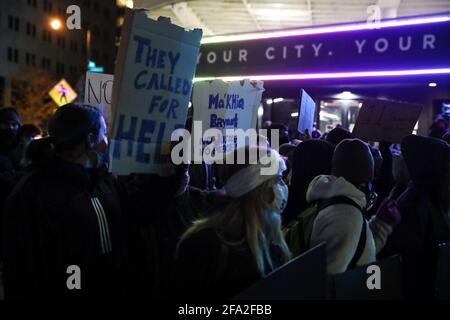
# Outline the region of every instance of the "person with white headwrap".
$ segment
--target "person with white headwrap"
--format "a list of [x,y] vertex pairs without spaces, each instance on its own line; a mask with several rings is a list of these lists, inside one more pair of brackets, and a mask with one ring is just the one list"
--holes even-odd
[[[225,191],[229,200],[221,209],[196,222],[182,237],[177,250],[174,279],[179,296],[200,297],[230,298],[289,260],[290,252],[284,239],[281,228],[281,213],[287,204],[288,189],[282,178],[282,173],[287,167],[277,151],[258,146],[242,148],[228,155],[225,161]],[[239,155],[245,155],[242,159]]]

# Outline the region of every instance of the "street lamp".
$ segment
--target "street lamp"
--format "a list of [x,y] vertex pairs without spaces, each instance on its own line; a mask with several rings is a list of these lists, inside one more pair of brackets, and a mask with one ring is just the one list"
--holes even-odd
[[61,29],[62,25],[61,20],[57,18],[53,18],[50,22],[50,25],[52,29],[56,31],[60,29]]

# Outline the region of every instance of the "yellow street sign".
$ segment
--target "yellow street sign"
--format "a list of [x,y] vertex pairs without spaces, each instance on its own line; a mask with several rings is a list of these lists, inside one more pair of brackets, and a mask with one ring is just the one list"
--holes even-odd
[[49,94],[50,96],[55,102],[58,106],[59,107],[64,105],[70,103],[76,99],[77,95],[76,93],[68,83],[65,79],[61,79],[50,91]]

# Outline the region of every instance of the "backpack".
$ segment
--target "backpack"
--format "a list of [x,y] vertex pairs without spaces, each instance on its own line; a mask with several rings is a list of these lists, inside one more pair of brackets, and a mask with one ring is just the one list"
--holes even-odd
[[366,221],[363,210],[359,205],[349,198],[344,196],[337,196],[332,198],[319,201],[314,203],[299,214],[284,230],[285,239],[291,251],[293,258],[305,252],[310,249],[310,243],[314,222],[319,212],[332,205],[341,204],[346,204],[354,206],[360,211],[363,218],[361,233],[356,251],[349,265],[349,269],[355,267],[357,262],[361,256],[365,247],[366,241]]

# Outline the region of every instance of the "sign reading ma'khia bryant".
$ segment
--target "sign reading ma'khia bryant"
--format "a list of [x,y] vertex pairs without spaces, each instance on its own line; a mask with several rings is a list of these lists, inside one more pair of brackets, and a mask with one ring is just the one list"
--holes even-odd
[[437,21],[415,18],[409,18],[410,23],[402,23],[402,19],[390,26],[360,30],[351,30],[351,25],[342,32],[342,25],[328,28],[326,33],[318,32],[314,34],[307,34],[259,39],[211,43],[201,45],[196,77],[248,76],[253,75],[346,72],[421,69],[450,68],[450,19]]

